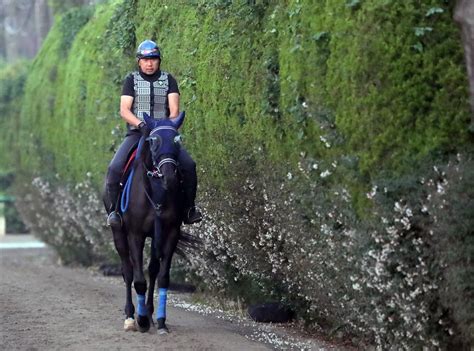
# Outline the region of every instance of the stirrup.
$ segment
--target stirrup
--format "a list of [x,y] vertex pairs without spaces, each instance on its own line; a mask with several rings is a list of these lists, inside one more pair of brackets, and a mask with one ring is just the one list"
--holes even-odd
[[119,212],[115,211],[113,211],[108,215],[107,220],[107,226],[120,228],[122,225],[122,218]]

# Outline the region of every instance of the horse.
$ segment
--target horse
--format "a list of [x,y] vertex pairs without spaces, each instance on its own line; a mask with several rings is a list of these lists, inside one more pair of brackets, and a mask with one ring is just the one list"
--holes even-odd
[[[186,234],[181,231],[183,208],[183,201],[177,162],[180,144],[180,136],[178,129],[184,120],[186,114],[182,111],[176,119],[155,120],[145,113],[144,118],[147,125],[151,130],[148,138],[142,137],[131,171],[121,199],[122,219],[122,228],[112,228],[115,247],[121,259],[122,273],[126,288],[125,318],[124,330],[138,330],[142,332],[148,331],[153,323],[152,315],[154,311],[154,299],[155,282],[158,281],[158,309],[156,315],[159,334],[169,333],[166,323],[166,304],[172,258],[178,246],[178,241],[185,239]],[[149,267],[149,285],[148,290],[143,268],[143,253],[146,237],[152,238]],[[137,320],[134,319],[135,309],[132,300],[132,281],[137,295]],[[109,200],[104,196],[105,209],[110,208]]]

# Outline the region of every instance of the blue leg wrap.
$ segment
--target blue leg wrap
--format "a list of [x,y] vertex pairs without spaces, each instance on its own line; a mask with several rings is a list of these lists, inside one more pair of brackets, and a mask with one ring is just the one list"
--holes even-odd
[[137,311],[138,315],[143,316],[147,316],[147,308],[145,304],[145,295],[143,295],[137,294]]
[[159,291],[158,301],[158,305],[157,316],[156,314],[157,319],[164,318],[166,318],[166,310],[167,290],[169,289],[165,288],[160,288]]

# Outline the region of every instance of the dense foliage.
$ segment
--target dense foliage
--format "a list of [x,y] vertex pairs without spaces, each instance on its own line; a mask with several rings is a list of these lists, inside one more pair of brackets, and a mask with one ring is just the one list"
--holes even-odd
[[[190,259],[192,274],[200,276],[203,289],[244,297],[248,302],[264,296],[282,299],[298,309],[298,315],[311,325],[369,338],[385,349],[391,344],[401,348],[467,347],[473,339],[472,198],[472,137],[468,130],[470,114],[465,70],[459,32],[452,19],[453,3],[444,0],[412,1],[344,0],[321,2],[291,0],[283,2],[190,1],[186,4],[152,0],[113,1],[93,7],[83,7],[66,13],[57,21],[29,72],[20,113],[16,104],[7,104],[2,123],[22,122],[11,134],[2,129],[2,143],[14,138],[15,159],[2,156],[0,166],[17,170],[17,193],[25,195],[20,205],[30,225],[59,250],[65,261],[79,261],[86,264],[109,258],[114,253],[98,200],[107,164],[122,136],[123,124],[117,115],[122,78],[134,67],[133,50],[139,41],[150,37],[162,45],[163,67],[177,78],[180,86],[182,107],[189,117],[184,128],[185,144],[198,163],[200,179],[199,199],[207,215],[205,223],[191,230],[203,239],[203,250]],[[19,73],[10,82],[17,85],[25,78]],[[45,202],[56,211],[40,211]]]
[[[2,174],[11,170],[14,166],[14,161],[18,159],[19,147],[18,132],[20,128],[20,119],[19,117],[22,105],[22,101],[27,74],[31,64],[27,61],[21,61],[11,65],[0,67],[0,129],[2,132],[2,136],[0,139],[0,146],[2,151],[0,154],[0,161]],[[2,191],[5,189],[2,183]]]
[[[1,196],[8,195],[11,191],[11,186],[14,180],[14,162],[18,159],[21,142],[18,138],[18,131],[20,128],[20,122],[19,115],[21,110],[24,87],[29,67],[31,63],[25,60],[23,60],[11,65],[6,65],[0,62],[0,130],[2,130],[2,136],[0,139],[0,148],[2,151],[0,155],[0,194]],[[3,215],[6,217],[6,231],[9,233],[21,233],[27,231],[19,216],[14,205],[10,202],[6,202]]]

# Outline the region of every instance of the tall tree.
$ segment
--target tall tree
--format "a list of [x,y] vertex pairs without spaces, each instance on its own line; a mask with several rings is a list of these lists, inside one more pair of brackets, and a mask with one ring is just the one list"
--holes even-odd
[[461,24],[462,29],[462,33],[467,70],[470,84],[470,98],[473,115],[471,119],[471,124],[474,128],[474,1],[470,0],[458,0],[455,12],[454,19]]
[[48,4],[47,0],[0,0],[0,54],[6,61],[11,62],[23,57],[28,58],[34,57],[39,49],[52,24],[52,12]]

